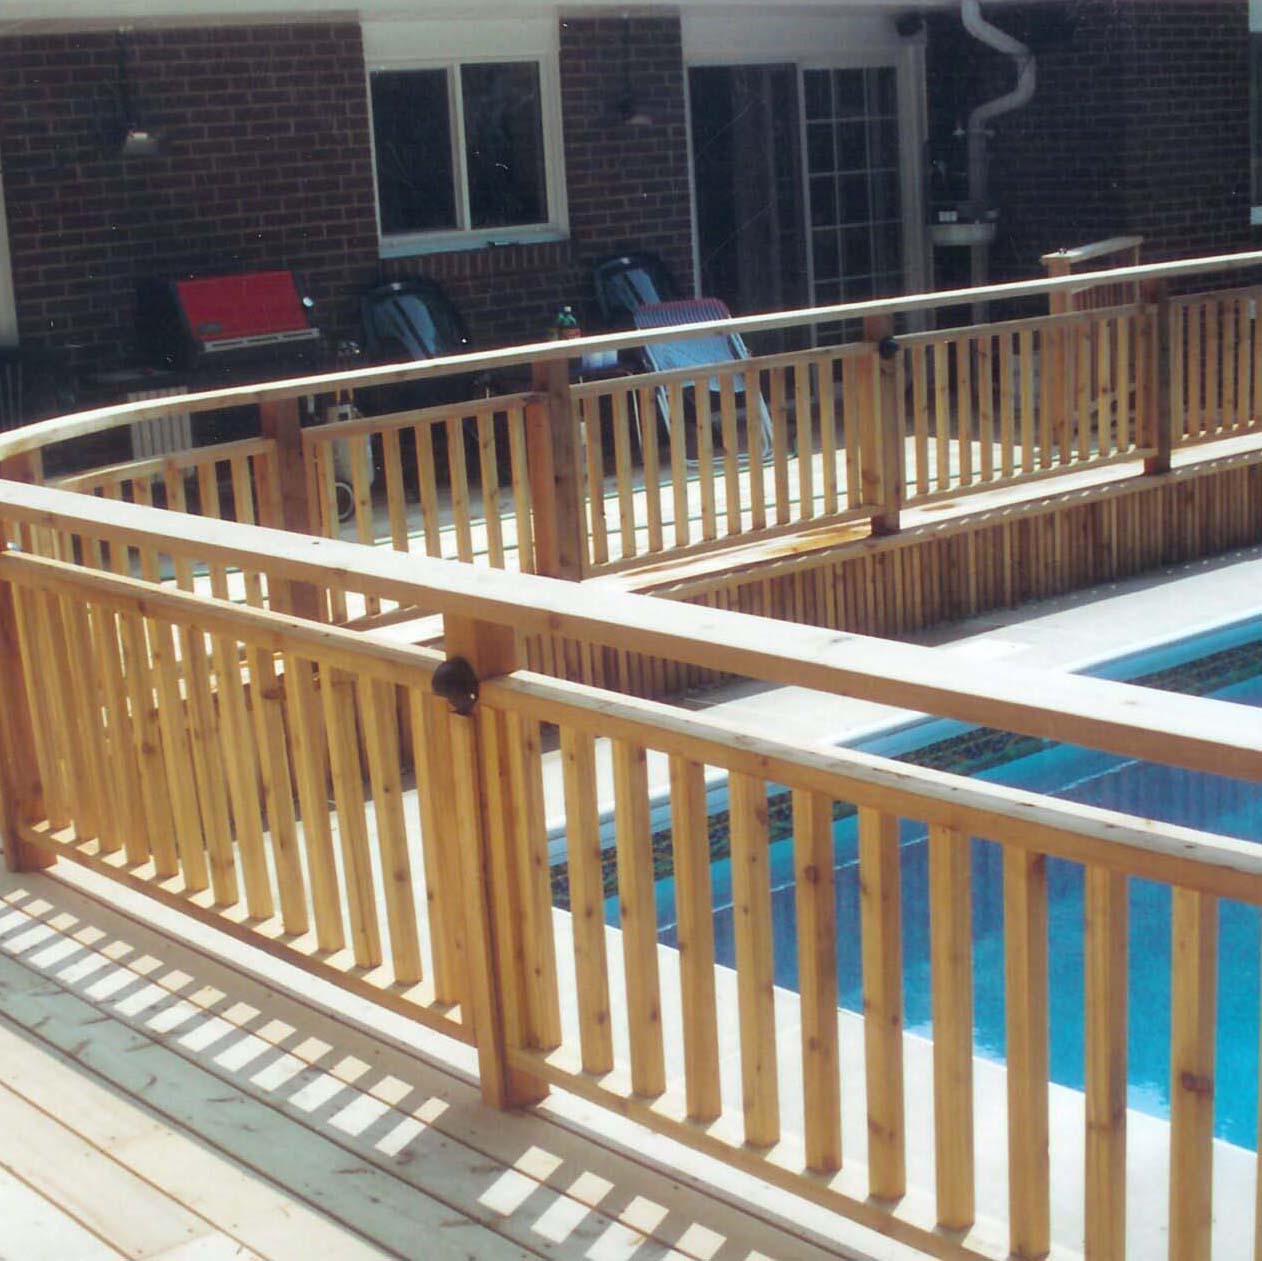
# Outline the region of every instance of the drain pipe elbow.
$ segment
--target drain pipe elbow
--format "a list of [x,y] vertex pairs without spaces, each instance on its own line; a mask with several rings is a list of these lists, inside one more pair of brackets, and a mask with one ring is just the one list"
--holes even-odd
[[975,108],[970,114],[967,126],[970,201],[981,210],[987,195],[986,162],[987,124],[995,118],[1023,107],[1034,95],[1036,84],[1036,60],[1028,48],[1006,32],[988,22],[982,15],[979,0],[961,0],[961,14],[964,27],[976,39],[997,51],[1013,58],[1017,62],[1018,80],[1013,90]]

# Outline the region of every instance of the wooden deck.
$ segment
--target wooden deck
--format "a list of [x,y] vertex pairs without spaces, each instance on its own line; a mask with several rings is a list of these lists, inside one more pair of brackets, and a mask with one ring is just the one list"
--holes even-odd
[[[396,1040],[412,1032],[399,1021],[388,1035],[371,1033],[146,925],[93,889],[91,875],[71,871],[69,880],[37,875],[0,875],[0,1157],[0,1257],[7,1261],[111,1261],[123,1257],[189,1261],[392,1257],[418,1258],[687,1258],[704,1261],[861,1256],[725,1199],[720,1191],[654,1167],[653,1156],[671,1157],[661,1139],[645,1135],[633,1155],[582,1131],[563,1101],[544,1113],[504,1115],[487,1110],[459,1066],[460,1047],[445,1065]],[[818,1223],[828,1215],[804,1205],[800,1219]]]

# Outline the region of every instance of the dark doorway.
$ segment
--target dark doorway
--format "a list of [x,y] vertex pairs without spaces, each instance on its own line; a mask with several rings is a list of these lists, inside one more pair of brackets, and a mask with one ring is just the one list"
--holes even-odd
[[[696,67],[689,71],[689,80],[701,285],[702,294],[722,298],[736,314],[797,308],[808,301],[808,278],[805,253],[797,69],[790,65]],[[784,344],[779,333],[756,339],[766,351]]]

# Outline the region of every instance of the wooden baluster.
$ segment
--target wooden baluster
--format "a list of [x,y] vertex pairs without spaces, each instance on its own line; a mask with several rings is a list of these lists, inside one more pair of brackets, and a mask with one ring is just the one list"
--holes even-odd
[[1050,1247],[1050,1203],[1048,1091],[1048,935],[1046,858],[1013,848],[1005,848],[1003,858],[1006,1029],[1007,1042],[1009,1207],[1010,1249],[1015,1258],[1045,1258]]
[[702,540],[710,540],[717,537],[715,481],[713,449],[713,412],[708,380],[703,378],[694,382],[694,402],[696,413],[696,431],[698,476],[697,480],[700,502]]
[[794,380],[795,437],[797,450],[799,493],[799,518],[805,520],[815,516],[813,467],[814,445],[814,430],[812,414],[811,366],[809,361],[800,359],[793,366]]
[[318,948],[329,953],[343,948],[345,937],[330,821],[328,789],[329,777],[323,716],[314,683],[312,663],[287,654],[283,658],[285,707],[302,822],[302,831]]
[[[269,471],[275,481],[270,498],[272,502],[279,501],[279,520],[265,520],[267,525],[303,534],[315,533],[318,508],[310,496],[315,483],[313,452],[304,446],[300,420],[298,400],[293,398],[261,403],[259,407],[260,435],[275,442],[275,457],[268,462]],[[319,590],[310,583],[287,583],[283,589],[270,592],[273,608],[311,620],[320,618],[321,602]],[[325,454],[332,454],[326,445]],[[331,518],[336,522],[336,510]]]
[[618,888],[622,930],[632,1089],[636,1094],[652,1097],[662,1094],[666,1086],[658,963],[657,927],[645,749],[616,739],[612,746],[615,795],[615,825],[618,863]]
[[1126,1245],[1127,974],[1127,881],[1125,875],[1090,866],[1085,871],[1084,909],[1085,1047],[1085,1091],[1086,1125],[1084,1182],[1085,1197],[1085,1255],[1096,1261],[1125,1261]]
[[780,1133],[774,998],[774,967],[771,922],[768,815],[765,782],[735,773],[729,779],[732,890],[739,1018],[745,1141],[754,1147],[769,1146],[779,1141]]
[[1020,377],[1021,472],[1028,473],[1034,472],[1035,425],[1034,384],[1035,363],[1033,335],[1032,329],[1024,328],[1019,331],[1017,364]]
[[1217,898],[1175,887],[1172,897],[1172,935],[1169,1244],[1169,1261],[1209,1261],[1211,1254],[1213,1146],[1218,915]]
[[473,549],[466,449],[463,417],[453,416],[444,422],[450,486],[452,524],[456,542],[456,558],[463,563],[473,563]]
[[903,1056],[902,956],[898,818],[869,808],[859,808],[860,903],[864,1005],[864,1035],[867,1088],[870,1195],[879,1199],[897,1199],[906,1192]]
[[765,463],[768,453],[766,449],[761,407],[758,401],[761,396],[761,373],[751,370],[745,377],[745,422],[748,453],[750,504],[750,529],[756,531],[766,527]]
[[422,978],[418,920],[412,890],[412,875],[400,777],[400,754],[397,698],[393,685],[362,675],[357,678],[358,694],[374,811],[374,818],[394,980],[400,984],[414,984]]
[[387,509],[392,549],[402,552],[409,552],[409,537],[406,496],[402,473],[402,456],[398,429],[391,427],[381,433],[382,453],[386,490]]
[[529,476],[525,416],[522,407],[512,407],[508,414],[511,480],[513,492],[518,569],[525,573],[537,573],[532,520],[533,509]]
[[[233,496],[236,519],[240,524],[255,524],[254,493],[248,460],[244,457],[234,457],[230,462]],[[260,576],[256,570],[243,569],[242,574],[247,602],[253,607],[262,607],[263,602]]]
[[642,387],[638,392],[638,404],[643,462],[648,530],[648,551],[653,552],[663,551],[664,546],[661,500],[661,480],[656,392],[650,387]]
[[[1015,459],[1015,389],[1013,373],[1013,351],[1011,334],[1006,332],[1000,335],[999,343],[1000,367],[1000,444],[1001,476],[1009,479],[1014,475]],[[1063,428],[1065,423],[1063,402],[1057,414],[1059,423]],[[1057,338],[1058,349],[1060,344],[1058,331]]]
[[675,381],[667,387],[669,422],[669,448],[673,497],[673,529],[674,545],[679,548],[686,547],[690,541],[689,511],[686,444],[687,428],[683,383]]
[[985,335],[979,339],[977,347],[977,375],[980,464],[980,479],[986,482],[994,479],[994,447],[995,441],[994,408],[993,349],[994,339],[992,335]]
[[636,556],[637,552],[633,473],[630,438],[630,425],[627,403],[627,390],[618,387],[611,396],[613,436],[614,440],[617,490],[619,507],[621,554],[622,559]]
[[822,483],[823,511],[826,516],[838,513],[837,461],[836,400],[834,373],[835,360],[829,356],[822,356],[816,362],[822,470]]
[[[775,520],[777,524],[787,524],[791,518],[788,459],[788,445],[785,376],[785,370],[782,366],[769,369],[770,385],[770,412],[772,420],[772,454]],[[758,420],[756,403],[752,409],[755,414],[750,415],[752,396],[749,392],[750,378],[756,374],[751,372],[746,374],[746,393],[747,425],[756,425]]]
[[[521,970],[520,921],[503,910],[512,906],[512,890],[503,887],[494,850],[507,850],[504,813],[510,769],[503,741],[503,716],[478,704],[470,714],[454,711],[448,715],[449,746],[463,916],[469,1011],[479,1063],[479,1077],[484,1101],[497,1108],[524,1106],[546,1097],[547,1082],[510,1064],[510,1052],[527,1046]],[[462,659],[480,680],[511,672],[517,664],[516,637],[512,629],[450,616],[444,619],[444,640],[449,657]]]
[[931,488],[929,464],[929,404],[927,386],[927,348],[922,344],[914,344],[910,348],[912,370],[914,450],[914,464],[916,493],[921,496],[929,494]]
[[1184,323],[1187,330],[1185,372],[1187,401],[1186,408],[1186,435],[1191,439],[1201,436],[1204,428],[1202,338],[1202,329],[1204,314],[1204,303],[1185,302],[1181,304]]
[[934,368],[934,403],[936,488],[941,492],[951,487],[951,468],[950,451],[951,431],[949,341],[941,340],[933,344]]
[[604,910],[601,843],[597,805],[594,743],[591,736],[562,726],[560,736],[565,805],[570,904],[576,975],[576,996],[583,1072],[605,1074],[614,1068]]
[[4,702],[0,707],[0,840],[3,844],[6,869],[13,872],[39,870],[52,866],[56,860],[52,853],[39,849],[20,839],[22,826],[39,822],[44,816],[43,786],[36,753],[39,739],[32,718],[29,688],[30,672],[25,669],[12,586],[0,579],[0,676],[6,680]]
[[955,829],[932,824],[929,833],[929,860],[933,1043],[935,1166],[938,1224],[948,1230],[966,1230],[973,1224],[975,1213],[975,1170],[974,1145],[972,920],[971,913],[971,839]]
[[954,343],[956,366],[956,404],[960,487],[967,487],[973,484],[973,430],[972,337],[963,337]]
[[441,557],[443,553],[433,441],[434,423],[427,422],[413,426],[419,498],[426,554],[432,557]]
[[476,417],[483,518],[486,534],[487,555],[491,567],[500,569],[504,568],[504,555],[500,487],[494,413],[480,411]]
[[454,797],[446,705],[427,688],[411,687],[409,693],[412,745],[421,828],[421,845],[426,891],[427,916],[436,1000],[449,1003],[461,1002],[466,989],[460,882],[460,855],[451,803]]
[[677,929],[683,1022],[686,1111],[691,1121],[706,1122],[719,1117],[721,1107],[715,978],[714,917],[711,890],[711,867],[704,767],[677,755],[670,758],[673,860],[675,866]]
[[1171,466],[1171,456],[1175,440],[1175,418],[1186,424],[1182,403],[1184,376],[1183,365],[1187,364],[1189,389],[1191,384],[1191,344],[1185,356],[1182,330],[1185,308],[1178,309],[1180,335],[1174,339],[1176,311],[1170,301],[1168,286],[1163,282],[1143,282],[1144,301],[1152,308],[1153,353],[1148,364],[1147,412],[1137,421],[1144,426],[1144,444],[1153,448],[1153,454],[1145,458],[1144,472],[1151,475],[1168,472]]
[[742,533],[742,511],[740,469],[740,450],[735,391],[732,375],[728,373],[720,376],[720,408],[724,454],[724,474],[726,525],[727,536],[733,536]]
[[1234,303],[1236,351],[1236,369],[1237,387],[1234,414],[1229,418],[1231,431],[1236,431],[1246,427],[1251,410],[1250,381],[1250,343],[1249,298],[1240,295]]
[[370,860],[357,723],[354,679],[348,672],[320,663],[320,689],[333,792],[337,813],[343,883],[345,888],[354,961],[361,967],[376,967],[382,963],[382,946]]
[[838,1018],[837,944],[832,804],[830,798],[804,791],[793,791],[794,858],[801,1034],[805,1164],[813,1172],[830,1173],[842,1167],[840,1072]]

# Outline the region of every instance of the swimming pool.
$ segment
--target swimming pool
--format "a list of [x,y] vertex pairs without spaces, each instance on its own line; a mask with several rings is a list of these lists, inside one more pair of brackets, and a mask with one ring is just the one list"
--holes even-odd
[[[1078,748],[927,719],[861,742],[864,750],[1089,804],[1254,840],[1262,840],[1262,785],[1146,764]],[[1223,901],[1220,906],[1216,1135],[1252,1149],[1257,1137],[1259,914],[1257,908]],[[1170,891],[1164,886],[1132,879],[1130,891],[1130,1106],[1161,1117],[1168,1114],[1170,966]],[[1085,672],[1262,707],[1262,622],[1262,617],[1094,667]],[[1049,931],[1055,974],[1050,990],[1050,1070],[1053,1081],[1073,1088],[1083,1085],[1083,873],[1074,863],[1048,860]],[[996,843],[972,842],[976,1054],[1001,1061],[1004,1055],[1002,852]],[[923,825],[904,821],[901,828],[905,1023],[909,1032],[931,1035],[930,1004],[927,833]],[[771,788],[772,841],[770,859],[776,984],[796,990],[797,970],[792,843],[775,787]],[[844,812],[834,821],[838,923],[858,926],[857,816]],[[734,964],[729,860],[723,857],[711,866],[718,962]],[[841,931],[838,939],[841,1006],[856,1011],[863,1009],[859,933]],[[676,943],[673,880],[668,874],[657,882],[659,937],[664,944]],[[712,792],[711,809],[722,819],[727,803]],[[618,923],[616,897],[606,905],[608,922]]]

